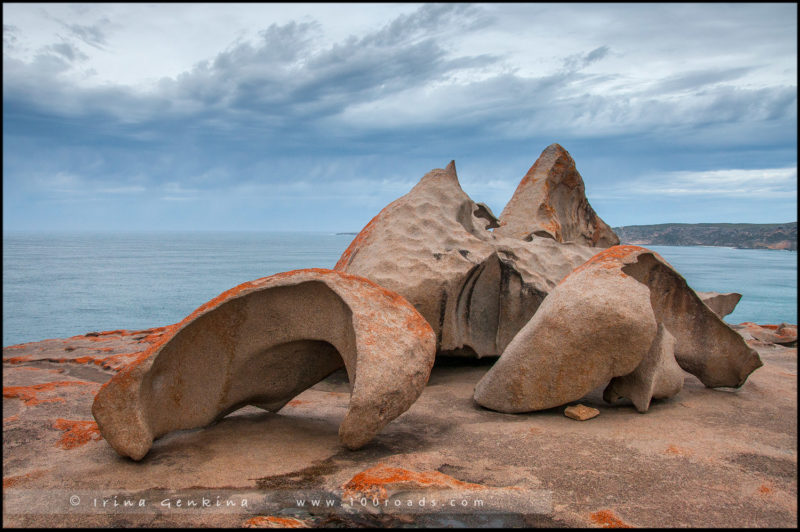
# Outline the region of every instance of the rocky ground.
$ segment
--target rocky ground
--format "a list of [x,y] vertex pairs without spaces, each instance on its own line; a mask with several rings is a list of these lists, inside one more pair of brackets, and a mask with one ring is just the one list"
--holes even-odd
[[647,414],[639,414],[628,401],[613,407],[602,402],[602,387],[580,401],[601,414],[584,422],[564,417],[564,406],[530,414],[503,414],[480,408],[472,400],[474,386],[491,366],[493,359],[439,359],[419,400],[362,449],[349,452],[338,443],[337,431],[348,404],[349,388],[342,369],[289,402],[277,415],[246,407],[208,428],[172,433],[158,440],[140,463],[118,456],[102,438],[90,413],[94,393],[118,370],[165,333],[165,328],[136,331],[114,331],[3,348],[3,526],[243,526],[258,527],[415,526],[630,526],[792,527],[797,526],[797,349],[769,342],[752,323],[739,329],[765,362],[739,390],[706,388],[688,373],[683,390],[671,400],[654,400]]

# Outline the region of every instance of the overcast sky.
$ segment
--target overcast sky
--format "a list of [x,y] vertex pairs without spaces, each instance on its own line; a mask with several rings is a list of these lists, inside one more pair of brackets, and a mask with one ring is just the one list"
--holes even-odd
[[462,186],[475,201],[484,201],[499,215],[520,180],[545,147],[557,141],[571,153],[585,181],[589,202],[611,226],[675,222],[784,222],[797,220],[797,6],[793,4],[284,4],[3,4],[3,230],[290,230],[357,231],[385,205],[407,192],[425,173],[454,159]]

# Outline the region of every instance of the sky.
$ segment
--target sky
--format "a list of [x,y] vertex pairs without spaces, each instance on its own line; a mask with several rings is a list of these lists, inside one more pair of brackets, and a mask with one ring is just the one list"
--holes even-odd
[[389,202],[408,192],[428,172],[454,161],[463,190],[499,215],[527,170],[548,145],[558,142],[574,157],[593,209],[611,226],[666,223],[779,223],[797,220],[797,4],[53,4],[3,3],[3,231],[149,231],[153,230],[358,231]]

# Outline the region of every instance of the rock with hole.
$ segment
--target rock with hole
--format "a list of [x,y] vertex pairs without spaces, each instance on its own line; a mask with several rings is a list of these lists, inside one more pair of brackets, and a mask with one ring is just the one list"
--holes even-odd
[[103,386],[95,399],[92,411],[104,438],[120,454],[138,460],[145,456],[156,438],[175,430],[203,427],[243,406],[254,405],[273,412],[344,364],[352,387],[349,407],[339,430],[340,441],[350,449],[358,449],[375,436],[385,425],[408,409],[421,393],[427,381],[435,357],[435,337],[429,325],[404,298],[368,280],[333,270],[309,269],[278,274],[239,285],[202,306],[173,328],[173,332]]
[[[498,356],[526,322],[532,317],[545,297],[563,277],[596,253],[598,247],[591,247],[592,239],[577,238],[572,243],[548,237],[521,238],[501,234],[502,224],[485,204],[475,202],[461,189],[452,161],[445,169],[436,169],[426,174],[410,192],[387,206],[365,226],[342,255],[335,269],[369,278],[408,299],[426,319],[435,331],[440,352],[469,356]],[[581,182],[569,199],[558,200],[562,206],[572,201],[576,206],[587,205]],[[577,219],[563,218],[561,235],[582,234],[583,229],[571,228]],[[594,246],[603,245],[613,237],[595,239]],[[595,216],[592,220],[601,228],[601,220]]]
[[[696,376],[708,387],[740,387],[752,372],[763,364],[758,355],[742,338],[705,305],[679,274],[656,253],[637,246],[615,246],[599,253],[569,275],[550,293],[534,316],[510,343],[498,361],[476,386],[474,396],[477,403],[488,408],[509,413],[533,411],[559,406],[582,397],[596,387],[608,383],[610,379],[632,374],[650,352],[656,361],[659,348],[668,351],[670,341],[657,334],[660,326],[674,338],[674,357],[680,368]],[[664,372],[647,370],[657,383]],[[673,381],[666,377],[665,389]]]

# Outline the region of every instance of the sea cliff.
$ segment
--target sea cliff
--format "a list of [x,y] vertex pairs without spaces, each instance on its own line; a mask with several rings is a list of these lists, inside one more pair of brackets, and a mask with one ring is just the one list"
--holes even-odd
[[797,250],[797,222],[779,224],[751,224],[717,223],[686,224],[670,223],[666,224],[622,226],[613,228],[622,243],[640,245],[693,246],[697,245],[757,249]]

